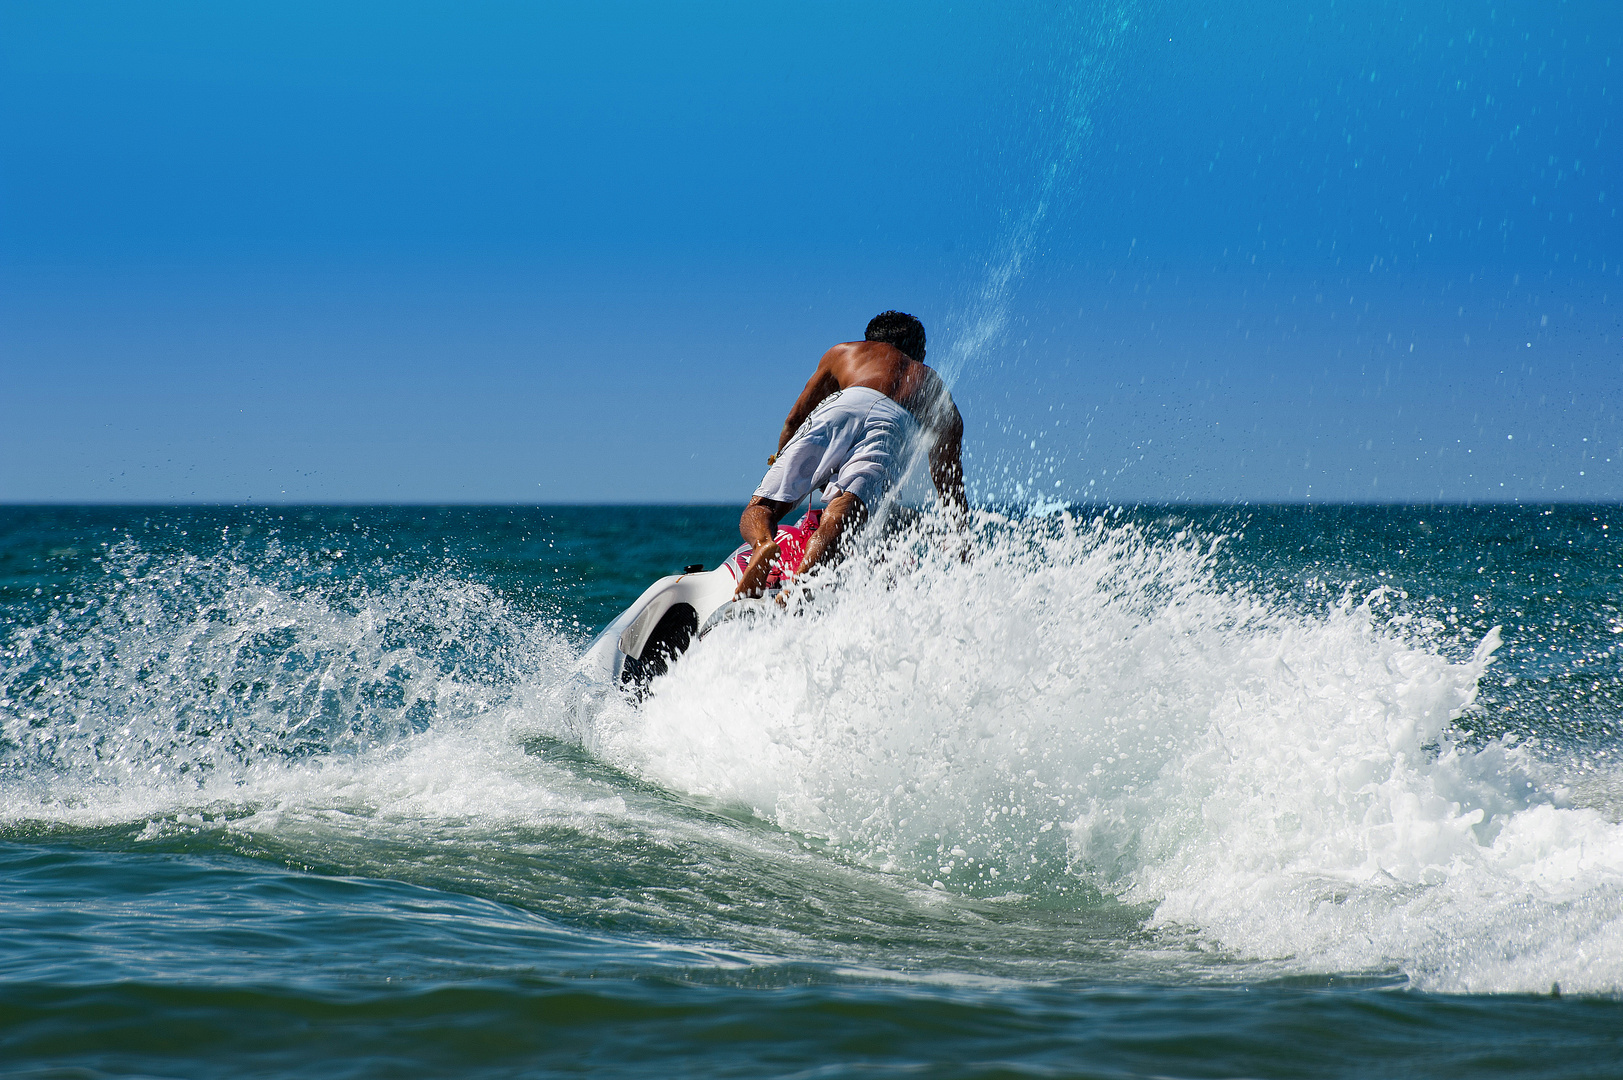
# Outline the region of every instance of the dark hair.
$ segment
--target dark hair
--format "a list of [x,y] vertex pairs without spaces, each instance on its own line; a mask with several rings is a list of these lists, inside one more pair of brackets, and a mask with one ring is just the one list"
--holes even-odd
[[915,360],[923,362],[926,350],[926,334],[922,323],[912,315],[892,310],[879,313],[868,323],[865,334],[865,340],[890,344]]

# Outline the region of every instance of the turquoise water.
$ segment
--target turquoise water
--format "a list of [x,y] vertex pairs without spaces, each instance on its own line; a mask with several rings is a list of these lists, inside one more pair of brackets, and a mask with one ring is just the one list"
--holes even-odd
[[719,630],[681,661],[642,704],[580,695],[569,669],[593,633],[657,575],[720,559],[736,544],[736,508],[3,508],[0,519],[0,1057],[9,1076],[281,1076],[1613,1076],[1623,1060],[1623,744],[1621,512],[1613,506],[1144,508],[980,520],[967,562],[922,519],[877,544],[797,616]]

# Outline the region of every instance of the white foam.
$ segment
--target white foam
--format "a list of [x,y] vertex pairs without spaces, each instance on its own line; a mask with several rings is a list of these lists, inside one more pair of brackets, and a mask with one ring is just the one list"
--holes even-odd
[[[958,562],[959,541],[925,523],[872,560],[854,559],[802,614],[719,631],[678,662],[639,709],[613,696],[580,738],[599,756],[671,788],[741,804],[786,829],[828,839],[845,858],[895,870],[926,886],[991,898],[1072,887],[1150,904],[1157,925],[1192,929],[1230,954],[1313,971],[1401,970],[1427,989],[1611,991],[1623,984],[1623,830],[1615,821],[1617,775],[1585,772],[1582,798],[1568,798],[1561,769],[1537,747],[1457,739],[1455,717],[1472,723],[1476,683],[1491,662],[1497,635],[1453,659],[1380,611],[1380,595],[1305,612],[1218,579],[1212,539],[1063,514],[1011,526],[984,517],[972,560]],[[10,746],[0,789],[0,824],[127,825],[149,839],[188,829],[232,829],[320,841],[322,833],[434,843],[453,836],[491,843],[509,826],[625,831],[629,791],[525,754],[521,740],[537,730],[576,731],[549,696],[575,655],[567,640],[456,580],[405,582],[336,603],[258,579],[227,559],[210,566],[163,565],[133,573],[100,611],[9,637],[0,708]]]
[[483,833],[513,827],[565,824],[590,829],[598,821],[627,817],[625,798],[604,784],[588,782],[529,755],[504,730],[497,713],[480,722],[447,725],[396,744],[353,754],[321,755],[298,761],[263,760],[200,782],[156,774],[143,782],[126,774],[114,782],[65,774],[31,786],[10,788],[0,800],[0,824],[47,823],[87,828],[143,823],[142,840],[167,835],[185,827],[269,833],[315,822],[347,822],[355,835],[383,836],[402,830],[408,837],[464,827]]
[[282,556],[253,564],[233,552],[157,559],[126,544],[108,555],[109,582],[96,603],[9,636],[0,671],[0,825],[41,822],[88,828],[146,821],[149,836],[182,826],[261,830],[336,814],[374,823],[474,821],[495,828],[574,816],[584,821],[626,813],[623,800],[603,784],[583,782],[524,753],[510,726],[528,707],[519,688],[569,669],[576,652],[563,635],[514,612],[488,589],[452,578],[399,578],[370,591],[340,582],[321,588],[277,577],[305,556]]
[[1212,543],[1186,534],[1155,542],[1140,528],[1063,518],[994,531],[967,565],[931,542],[899,544],[885,561],[848,563],[837,597],[761,627],[725,629],[682,658],[642,707],[603,712],[592,737],[602,755],[678,789],[739,802],[786,828],[829,839],[853,857],[981,894],[1080,882],[1153,907],[1158,925],[1194,927],[1232,954],[1322,971],[1404,970],[1417,985],[1440,990],[1610,990],[1623,985],[1623,829],[1593,810],[1567,806],[1550,765],[1530,749],[1495,742],[1461,745],[1451,724],[1469,709],[1499,639],[1496,632],[1459,663],[1376,613],[1381,596],[1302,613],[1215,580]]

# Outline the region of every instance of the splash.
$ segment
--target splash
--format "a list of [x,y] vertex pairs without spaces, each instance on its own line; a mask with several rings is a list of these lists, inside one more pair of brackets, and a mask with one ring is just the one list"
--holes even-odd
[[[926,911],[1001,900],[1090,913],[1116,897],[1175,940],[1193,937],[1224,963],[1263,961],[1269,971],[1398,972],[1432,990],[1614,991],[1623,981],[1623,833],[1613,816],[1570,796],[1559,756],[1511,736],[1476,700],[1499,636],[1463,643],[1392,613],[1382,589],[1323,604],[1238,583],[1222,537],[1166,521],[1059,514],[1013,522],[982,514],[971,544],[927,515],[840,569],[800,612],[750,627],[723,627],[678,662],[640,707],[611,694],[583,728],[555,702],[580,644],[571,634],[454,573],[325,575],[333,551],[154,555],[126,546],[38,621],[6,630],[0,665],[0,828],[117,826],[122,842],[164,842],[210,832],[230,849],[542,903],[562,889],[611,918],[649,883],[681,877],[683,901],[648,916],[666,930],[814,952],[851,929],[832,914],[785,945],[776,924],[710,910],[716,876],[768,903],[787,880],[843,898],[875,867],[897,884],[859,913],[903,932]],[[641,860],[629,892],[601,894],[596,868]],[[683,819],[675,804],[715,807],[777,827],[716,828],[707,810]],[[557,761],[533,750],[538,733],[579,740]],[[1616,773],[1589,770],[1583,783],[1611,791]],[[525,884],[561,856],[569,873]]]
[[516,614],[488,588],[447,575],[427,578],[392,577],[373,587],[351,573],[336,577],[326,572],[347,553],[338,547],[295,553],[275,544],[251,556],[230,544],[213,553],[156,555],[127,540],[108,550],[97,581],[80,584],[81,601],[62,604],[37,623],[15,627],[0,644],[0,808],[5,820],[118,821],[150,811],[235,807],[276,797],[281,786],[309,791],[312,776],[325,770],[335,790],[346,783],[339,775],[362,756],[405,752],[414,735],[487,717],[511,702],[516,685],[537,673],[566,667],[574,652],[563,635]]
[[1057,80],[1058,91],[1048,108],[1059,117],[1058,130],[1046,161],[1037,170],[1037,186],[1022,210],[1011,213],[986,265],[984,276],[952,330],[950,344],[934,364],[951,388],[971,363],[981,361],[1000,340],[1008,327],[1011,305],[1030,258],[1045,233],[1050,208],[1083,159],[1094,130],[1094,114],[1105,95],[1116,84],[1121,53],[1132,27],[1137,4],[1116,2],[1080,9],[1067,7],[1055,36],[1076,43]]
[[1495,630],[1458,662],[1379,612],[1382,591],[1305,614],[1255,588],[1218,584],[1221,538],[1067,514],[1009,525],[984,518],[974,557],[961,563],[951,536],[923,524],[868,559],[847,563],[835,594],[761,628],[722,630],[678,663],[641,709],[608,709],[591,738],[600,755],[675,789],[742,804],[783,828],[819,839],[851,858],[955,892],[988,896],[1098,892],[1153,906],[1155,926],[1193,929],[1223,954],[1319,971],[1401,970],[1418,986],[1448,990],[1609,990],[1623,984],[1623,830],[1594,810],[1568,806],[1553,769],[1525,745],[1469,737],[1478,684],[1500,641]]

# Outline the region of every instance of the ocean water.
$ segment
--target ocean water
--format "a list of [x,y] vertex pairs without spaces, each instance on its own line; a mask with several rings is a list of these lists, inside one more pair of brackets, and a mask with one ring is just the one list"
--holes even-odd
[[736,508],[0,508],[0,1061],[7,1076],[476,1076],[979,1077],[1614,1076],[1623,1074],[1623,554],[1618,506],[1078,508],[979,517],[967,547],[926,514],[875,540],[795,614],[720,629],[679,661],[640,704],[612,694],[584,709],[569,670],[593,633],[656,576],[722,558],[736,543]]

